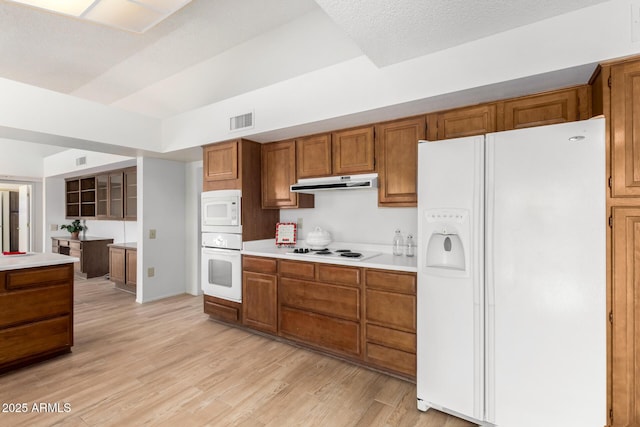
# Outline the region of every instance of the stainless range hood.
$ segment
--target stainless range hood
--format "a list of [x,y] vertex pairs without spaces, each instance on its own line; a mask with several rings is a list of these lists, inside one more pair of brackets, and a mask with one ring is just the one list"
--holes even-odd
[[290,192],[307,193],[313,193],[318,191],[337,190],[366,189],[377,188],[377,180],[378,174],[365,174],[345,176],[340,176],[316,178],[301,179],[295,184],[290,186]]

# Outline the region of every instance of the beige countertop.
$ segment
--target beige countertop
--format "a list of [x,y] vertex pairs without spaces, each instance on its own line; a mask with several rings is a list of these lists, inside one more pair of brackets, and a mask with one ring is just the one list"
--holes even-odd
[[49,253],[26,253],[28,254],[10,255],[0,255],[0,271],[20,269],[53,265],[57,265],[69,263],[78,262],[79,258],[64,255]]
[[[276,247],[274,239],[243,242],[242,255],[249,255],[314,262],[320,262],[332,264],[371,268],[410,272],[417,272],[417,262],[416,257],[395,256],[390,252],[391,246],[335,242],[329,246],[336,247],[347,247],[355,251],[359,250],[381,252],[379,255],[361,261],[345,259],[345,260],[333,258],[323,259],[317,257],[309,258],[305,258],[292,254],[287,254],[287,252],[291,252],[291,248],[280,248]],[[304,241],[300,241],[297,246],[304,247]]]
[[122,243],[114,243],[106,245],[109,247],[112,247],[126,249],[133,249],[137,250],[137,242],[126,242]]

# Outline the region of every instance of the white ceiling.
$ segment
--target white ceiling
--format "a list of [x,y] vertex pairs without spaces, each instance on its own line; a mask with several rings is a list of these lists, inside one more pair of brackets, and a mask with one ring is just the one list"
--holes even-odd
[[487,0],[483,1],[443,0],[195,0],[144,34],[137,34],[97,25],[0,0],[0,77],[17,81],[113,106],[152,117],[165,118],[357,57],[365,54],[377,67],[383,67],[605,1],[601,0]]

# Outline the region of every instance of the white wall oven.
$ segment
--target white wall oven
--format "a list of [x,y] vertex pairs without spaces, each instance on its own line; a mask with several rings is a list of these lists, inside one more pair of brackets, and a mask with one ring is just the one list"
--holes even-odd
[[236,302],[242,302],[241,256],[240,251],[242,245],[242,234],[219,233],[203,232],[202,237],[201,260],[201,283],[203,294]]
[[202,232],[238,233],[242,233],[241,212],[241,190],[216,190],[201,193],[201,206]]

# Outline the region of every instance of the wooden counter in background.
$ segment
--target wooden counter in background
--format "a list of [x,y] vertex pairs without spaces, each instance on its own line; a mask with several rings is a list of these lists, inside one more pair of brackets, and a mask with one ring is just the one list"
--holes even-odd
[[84,236],[76,240],[66,237],[52,237],[52,252],[79,258],[79,261],[74,266],[76,273],[86,278],[90,278],[103,276],[109,272],[109,261],[108,244],[113,243],[113,239],[107,238]]
[[0,257],[0,373],[5,371],[69,352],[73,344],[73,294],[74,272],[72,263],[78,259],[51,254],[30,254],[19,258]]
[[108,245],[109,251],[109,280],[114,282],[116,288],[136,294],[137,280],[136,281],[137,269],[137,243],[117,243]]

